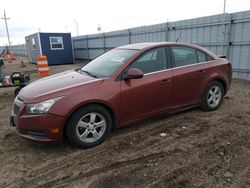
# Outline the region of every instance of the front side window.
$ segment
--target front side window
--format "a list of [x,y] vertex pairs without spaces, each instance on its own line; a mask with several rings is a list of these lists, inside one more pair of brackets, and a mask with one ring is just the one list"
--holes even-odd
[[119,49],[113,49],[115,50],[111,50],[98,57],[92,61],[82,68],[80,69],[81,71],[96,77],[108,77],[110,76],[121,66],[130,58],[138,52],[137,50]]
[[198,59],[196,54],[196,50],[191,48],[185,47],[172,47],[172,52],[176,68],[177,67],[184,66],[198,63]]
[[164,46],[159,48],[156,48],[148,51],[143,54],[132,63],[129,67],[130,68],[135,68],[139,69],[145,74],[158,71],[165,69],[166,69],[166,55]]
[[60,50],[64,48],[63,43],[63,38],[61,37],[50,37],[50,42],[51,50]]

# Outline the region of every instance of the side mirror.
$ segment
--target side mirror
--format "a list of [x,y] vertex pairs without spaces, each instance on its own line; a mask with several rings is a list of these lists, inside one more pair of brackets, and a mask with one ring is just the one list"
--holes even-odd
[[136,68],[130,68],[124,76],[124,80],[135,79],[139,79],[143,77],[144,73],[140,70]]

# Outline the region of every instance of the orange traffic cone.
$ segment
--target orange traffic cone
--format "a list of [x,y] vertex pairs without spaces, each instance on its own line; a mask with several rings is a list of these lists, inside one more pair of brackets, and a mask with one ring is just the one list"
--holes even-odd
[[47,60],[47,57],[43,55],[38,55],[37,58],[37,62],[38,72],[39,76],[48,76],[49,74],[49,68]]

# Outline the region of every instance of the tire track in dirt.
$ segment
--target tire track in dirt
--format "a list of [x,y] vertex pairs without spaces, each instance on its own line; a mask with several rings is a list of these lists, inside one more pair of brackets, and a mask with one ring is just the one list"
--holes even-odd
[[[173,150],[166,152],[161,151],[161,152],[149,154],[149,155],[144,156],[129,160],[117,162],[110,164],[109,165],[94,169],[84,173],[81,172],[77,175],[72,177],[68,177],[66,178],[64,177],[60,180],[63,180],[60,184],[68,183],[76,181],[80,179],[81,179],[96,175],[110,171],[111,171],[122,168],[122,167],[137,164],[142,164],[148,161],[149,160],[162,158],[166,156],[172,155],[183,151],[179,149],[173,149]],[[55,181],[48,182],[42,185],[43,186],[47,187],[54,186],[55,183],[59,181],[57,180],[53,180]]]
[[[37,167],[32,169],[29,173],[35,175],[34,177],[30,178],[25,178],[24,181],[23,185],[26,186],[30,183],[28,182],[35,182],[39,180],[41,180],[46,177],[53,177],[53,175],[57,172],[61,170],[66,169],[73,166],[80,165],[84,164],[84,161],[102,154],[106,152],[108,148],[104,148],[106,149],[92,153],[86,154],[83,155],[82,151],[77,151],[66,156],[61,157],[58,159],[52,159]],[[73,159],[69,161],[68,159]],[[76,159],[77,159],[77,161],[73,160]]]
[[[62,183],[68,183],[81,179],[95,175],[97,175],[106,172],[121,168],[125,166],[133,165],[137,163],[144,163],[142,162],[156,157],[162,157],[164,153],[165,152],[160,152],[158,153],[154,153],[147,156],[137,158],[132,160],[126,161],[117,162],[109,165],[98,168],[96,168],[85,173],[80,172],[79,174],[73,177],[66,178],[66,182],[64,177],[61,179],[65,181]],[[55,181],[48,182],[42,185],[42,186],[49,187],[54,185],[58,180],[53,180]]]

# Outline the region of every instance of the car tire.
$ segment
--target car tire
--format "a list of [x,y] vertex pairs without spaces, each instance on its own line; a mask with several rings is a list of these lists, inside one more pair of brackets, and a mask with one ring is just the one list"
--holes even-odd
[[96,146],[102,143],[109,134],[110,134],[112,126],[112,119],[110,113],[103,107],[99,105],[88,105],[86,106],[81,108],[74,112],[72,116],[70,118],[67,124],[66,131],[66,135],[70,142],[74,145],[80,148],[88,148]]
[[221,82],[217,81],[212,81],[207,88],[204,93],[202,98],[202,102],[201,106],[203,110],[207,111],[211,111],[215,110],[220,106],[223,101],[224,93],[224,88]]
[[14,90],[14,94],[16,97],[19,93],[21,89],[20,87],[19,87]]

